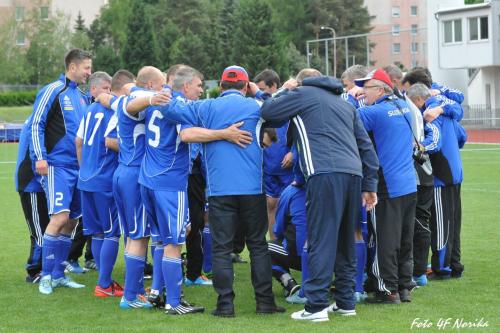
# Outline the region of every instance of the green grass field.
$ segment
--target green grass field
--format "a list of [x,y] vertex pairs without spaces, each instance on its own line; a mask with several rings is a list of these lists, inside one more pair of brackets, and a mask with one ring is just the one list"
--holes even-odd
[[[96,331],[117,332],[141,331],[158,332],[162,330],[173,332],[302,332],[309,330],[315,332],[410,332],[412,323],[417,318],[431,322],[433,327],[426,329],[413,328],[413,331],[438,331],[438,319],[451,318],[451,323],[443,331],[454,331],[451,326],[456,319],[474,322],[483,317],[490,327],[467,330],[482,332],[500,332],[500,265],[499,219],[500,179],[500,146],[468,145],[462,153],[465,171],[465,179],[462,189],[463,215],[462,240],[462,258],[466,268],[462,279],[443,282],[431,282],[429,286],[416,290],[413,295],[414,299],[412,303],[395,306],[358,305],[356,317],[344,318],[331,315],[328,323],[312,323],[294,322],[289,317],[291,312],[302,308],[298,305],[289,305],[284,302],[280,285],[275,283],[274,290],[280,304],[287,308],[287,313],[273,316],[257,316],[251,287],[249,264],[236,265],[235,289],[237,318],[231,319],[213,318],[208,312],[215,307],[215,294],[211,287],[195,287],[185,288],[186,297],[189,301],[206,306],[208,310],[206,314],[181,317],[170,317],[159,311],[121,311],[118,307],[118,299],[96,299],[91,295],[98,275],[94,272],[74,277],[76,281],[85,283],[88,287],[77,290],[56,290],[52,296],[43,296],[38,293],[37,286],[26,284],[24,266],[29,246],[28,231],[13,183],[13,173],[17,144],[0,144],[0,219],[2,226],[0,234],[1,249],[0,254],[0,332],[67,332],[71,331],[92,332]],[[124,264],[120,255],[113,275],[118,282],[123,282]]]
[[20,106],[18,107],[0,107],[0,122],[6,122],[23,123],[26,118],[31,114],[33,110],[33,106]]

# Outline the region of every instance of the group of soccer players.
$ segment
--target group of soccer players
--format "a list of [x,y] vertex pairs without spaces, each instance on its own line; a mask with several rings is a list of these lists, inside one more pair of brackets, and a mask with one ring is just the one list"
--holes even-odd
[[[65,274],[64,270],[77,220],[82,217],[84,234],[92,236],[92,251],[99,275],[94,292],[95,297],[121,297],[120,309],[164,307],[167,314],[178,315],[203,312],[205,308],[188,303],[182,296],[182,285],[212,285],[212,269],[214,287],[219,296],[214,316],[234,317],[233,271],[229,266],[235,233],[240,233],[246,240],[252,261],[252,277],[257,303],[257,313],[277,313],[285,310],[275,304],[270,284],[271,274],[284,286],[287,303],[306,304],[306,309],[291,318],[316,321],[328,320],[327,312],[355,316],[355,310],[335,303],[326,308],[308,312],[308,292],[292,277],[290,269],[302,271],[302,282],[310,278],[308,237],[311,229],[306,203],[306,184],[314,173],[302,147],[292,144],[292,130],[308,138],[300,120],[263,123],[259,112],[260,104],[300,88],[303,81],[322,76],[317,70],[305,69],[282,86],[278,74],[266,68],[251,83],[245,70],[237,66],[226,67],[221,78],[222,95],[218,99],[196,102],[203,92],[201,72],[187,65],[175,65],[165,72],[151,66],[144,66],[136,76],[124,69],[111,76],[103,72],[92,73],[91,54],[74,48],[65,57],[66,73],[39,92],[32,113],[22,129],[16,172],[16,185],[33,240],[29,267],[41,261],[40,294],[51,294],[57,287],[84,288]],[[378,207],[358,207],[359,221],[352,236],[357,259],[346,263],[357,271],[351,283],[331,285],[341,295],[351,295],[355,302],[391,303],[410,302],[413,288],[426,285],[428,273],[434,278],[461,277],[463,269],[460,259],[460,187],[462,172],[459,151],[465,140],[461,125],[463,93],[435,84],[425,68],[415,68],[405,75],[395,66],[370,72],[362,66],[356,65],[346,70],[342,77],[343,91],[333,91],[358,114],[371,140],[380,165],[375,200],[365,199]],[[125,243],[125,278],[124,288],[112,278],[121,235]],[[144,285],[144,271],[150,238],[154,280],[148,291]],[[269,232],[269,244],[262,244],[264,232],[250,220],[263,221]],[[181,253],[185,242],[187,246],[187,273],[183,272]],[[92,98],[79,89],[88,79]],[[246,92],[256,97],[250,101],[240,100]],[[427,266],[429,247],[432,251],[431,270]],[[267,195],[267,208],[262,204],[263,192]],[[313,267],[313,282],[319,268]]]

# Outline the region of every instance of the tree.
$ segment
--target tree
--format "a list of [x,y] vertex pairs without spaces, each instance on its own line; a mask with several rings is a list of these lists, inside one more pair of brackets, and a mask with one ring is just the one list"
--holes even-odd
[[115,51],[122,52],[124,46],[127,40],[127,26],[129,23],[133,8],[133,3],[138,1],[136,0],[110,0],[108,4],[101,9],[100,17],[99,18],[101,27],[106,33],[106,39],[111,44]]
[[158,66],[159,58],[159,50],[155,32],[153,26],[152,20],[150,16],[146,15],[146,5],[140,0],[133,0],[132,13],[128,21],[127,29],[127,38],[123,50],[122,56],[125,68],[126,68],[135,73],[143,66],[146,65]]
[[64,57],[68,50],[70,43],[69,18],[61,13],[57,13],[47,20],[42,20],[35,9],[29,17],[26,23],[29,28],[27,31],[27,38],[30,44],[26,54],[26,59],[28,64],[31,69],[30,74],[30,83],[45,84],[54,80],[60,73],[64,72]]
[[18,27],[13,17],[0,26],[0,45],[3,45],[0,49],[0,82],[8,84],[18,84],[29,83],[29,73],[24,50],[21,46],[16,45],[16,33],[25,33],[25,28],[21,26]]
[[232,51],[232,58],[236,64],[244,67],[253,75],[266,68],[272,68],[281,74],[283,63],[283,47],[276,37],[276,28],[271,19],[271,9],[268,3],[263,0],[241,0],[239,6],[235,11],[232,38],[232,47],[225,51]]
[[94,52],[96,52],[98,47],[107,41],[107,37],[106,28],[101,22],[100,18],[96,18],[92,23],[89,28],[87,32],[90,42],[90,49]]
[[88,50],[91,48],[91,42],[88,35],[88,31],[85,25],[84,19],[83,18],[81,14],[81,12],[79,12],[76,21],[76,23],[74,27],[74,31],[71,38],[71,47],[74,48],[79,48],[83,49]]
[[94,55],[92,63],[93,71],[103,71],[108,73],[111,75],[121,68],[121,60],[112,47],[107,45],[101,45],[94,51]]
[[170,49],[170,59],[172,64],[181,63],[188,64],[193,67],[202,70],[200,71],[205,71],[206,67],[210,60],[206,51],[205,46],[200,37],[199,37],[193,33],[188,29],[181,37],[174,42]]

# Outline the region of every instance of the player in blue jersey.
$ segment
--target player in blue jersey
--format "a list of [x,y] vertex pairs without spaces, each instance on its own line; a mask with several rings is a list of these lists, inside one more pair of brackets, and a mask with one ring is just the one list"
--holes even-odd
[[41,182],[47,197],[50,221],[45,232],[42,251],[42,276],[39,286],[39,291],[43,294],[51,294],[54,287],[80,288],[84,286],[73,281],[64,275],[64,268],[61,264],[66,258],[71,246],[71,233],[76,224],[76,219],[81,217],[80,194],[76,186],[78,178],[78,164],[75,145],[75,138],[78,127],[88,103],[88,97],[78,89],[78,84],[84,84],[91,73],[91,54],[79,49],[73,49],[65,57],[66,72],[56,81],[46,86],[39,92],[35,101],[33,114],[29,123],[30,147],[30,156],[35,162],[36,172],[42,176]]
[[[276,130],[278,141],[264,150],[263,166],[264,168],[264,183],[266,195],[268,219],[269,221],[269,234],[271,239],[274,239],[273,228],[277,207],[281,192],[292,182],[293,178],[292,168],[293,162],[293,156],[287,143],[287,134],[289,122]],[[258,74],[254,79],[254,81],[261,91],[270,95],[275,94],[281,86],[280,79],[276,72],[270,69],[266,69]]]
[[[451,277],[460,278],[465,267],[461,263],[460,241],[461,221],[461,209],[460,186],[463,179],[463,172],[456,129],[458,123],[452,118],[443,115],[430,122],[426,123],[426,129],[429,133],[421,144],[430,155],[434,173],[434,202],[432,206],[431,225],[431,240],[432,256],[431,261],[433,273],[432,277],[444,279]],[[428,108],[434,108],[441,107],[442,101],[436,96],[431,96],[432,92],[424,84],[414,84],[408,90],[407,94],[423,112]]]
[[354,84],[354,80],[365,77],[368,73],[368,69],[364,66],[360,65],[353,65],[345,70],[341,76],[341,80],[345,90],[345,92],[340,96],[345,100],[351,104],[357,109],[361,107],[365,106],[362,89],[361,89]]
[[297,161],[293,167],[294,175],[294,180],[282,193],[278,204],[276,216],[276,222],[274,226],[274,234],[277,239],[269,241],[269,247],[273,268],[273,277],[283,285],[287,302],[299,304],[305,304],[306,300],[303,289],[296,282],[292,277],[290,273],[290,268],[297,270],[302,271],[302,282],[306,281],[308,277],[307,262],[307,244],[306,246],[307,232],[306,199],[305,180]]
[[[77,153],[80,164],[78,187],[82,192],[83,234],[92,236],[92,252],[96,262],[100,277],[94,290],[94,296],[98,297],[123,296],[123,290],[119,284],[112,280],[112,272],[117,255],[119,245],[120,229],[118,223],[116,207],[112,193],[112,178],[117,165],[116,121],[111,121],[114,115],[114,111],[103,106],[98,101],[89,106],[80,124],[76,140]],[[109,93],[111,86],[111,78],[106,72],[96,72],[89,78],[89,85],[101,93]]]
[[26,282],[33,283],[38,283],[40,279],[40,275],[42,267],[42,249],[43,235],[49,222],[49,218],[45,194],[40,184],[40,176],[35,173],[34,162],[30,159],[29,148],[29,141],[30,143],[28,124],[32,118],[28,118],[22,128],[19,141],[18,149],[18,153],[14,177],[16,190],[19,194],[25,218],[30,234],[30,254],[26,266],[27,275]]
[[380,68],[369,73],[367,77],[355,81],[356,85],[363,87],[365,94],[365,100],[368,106],[358,110],[367,132],[370,134],[380,161],[378,192],[379,202],[376,208],[369,212],[369,237],[374,240],[376,248],[373,261],[370,265],[366,286],[367,292],[375,292],[374,298],[368,299],[370,302],[398,304],[402,301],[407,302],[411,301],[410,292],[415,286],[412,280],[413,271],[412,248],[416,200],[416,179],[412,156],[414,141],[411,125],[412,119],[410,111],[405,101],[396,97],[393,93],[394,87],[388,75]]
[[[257,140],[260,121],[259,103],[253,99],[244,97],[248,87],[248,74],[242,67],[230,66],[223,71],[221,82],[222,93],[220,98],[188,103],[175,99],[169,105],[162,108],[160,112],[164,118],[210,129],[219,130],[238,122],[244,122],[242,128],[252,134],[253,141],[244,149],[225,141],[214,141],[203,145],[203,157],[205,161],[207,180],[207,192],[209,204],[209,219],[213,244],[213,285],[218,294],[217,309],[211,313],[216,316],[233,317],[234,313],[233,271],[230,254],[233,248],[233,240],[237,224],[244,224],[246,240],[252,262],[252,278],[257,304],[256,313],[270,313],[283,312],[284,308],[276,307],[272,290],[271,264],[265,237],[267,226],[266,204],[262,186],[262,151]],[[182,139],[186,141],[202,142],[199,137],[191,136],[192,129],[186,129]]]
[[[189,167],[189,156],[187,143],[181,142],[184,130],[178,122],[168,120],[162,113],[158,107],[150,106],[144,110],[146,127],[146,143],[145,154],[139,177],[142,197],[148,214],[158,230],[164,249],[164,255],[162,261],[162,267],[167,293],[166,306],[166,314],[179,315],[204,311],[204,307],[195,307],[180,299],[180,288],[182,277],[180,253],[181,247],[185,240],[187,217],[187,197],[186,192]],[[164,77],[160,71],[153,67],[144,67],[140,72],[137,79],[138,82],[152,82],[148,87],[150,91],[160,92],[165,84]],[[196,136],[201,142],[226,139],[227,129],[213,131],[202,128],[192,128],[191,134]],[[139,98],[130,103],[126,109],[130,112],[134,107],[134,102],[140,102]],[[175,98],[175,102],[184,100]]]

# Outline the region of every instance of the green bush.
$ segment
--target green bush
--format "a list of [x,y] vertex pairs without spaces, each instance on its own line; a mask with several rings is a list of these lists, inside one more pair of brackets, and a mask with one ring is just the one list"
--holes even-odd
[[0,93],[0,106],[18,106],[29,105],[33,105],[36,97],[37,91],[23,91],[21,92],[6,92]]

